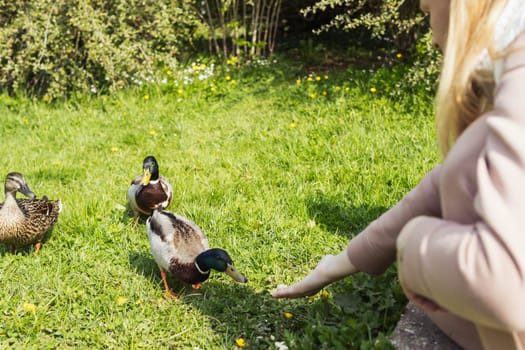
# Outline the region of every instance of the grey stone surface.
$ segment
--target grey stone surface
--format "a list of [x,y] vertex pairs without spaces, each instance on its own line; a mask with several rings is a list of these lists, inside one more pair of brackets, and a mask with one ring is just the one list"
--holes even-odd
[[396,349],[401,350],[461,350],[462,348],[445,335],[424,313],[411,303],[408,303],[396,327],[390,337],[390,340]]

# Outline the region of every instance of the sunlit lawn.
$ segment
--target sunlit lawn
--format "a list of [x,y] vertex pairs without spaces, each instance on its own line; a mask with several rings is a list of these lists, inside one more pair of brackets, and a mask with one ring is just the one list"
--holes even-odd
[[[203,64],[178,75],[169,71],[161,83],[120,92],[112,96],[77,98],[68,102],[45,103],[0,96],[0,134],[4,176],[10,171],[21,171],[36,194],[63,199],[64,211],[38,258],[31,247],[11,256],[3,246],[0,251],[0,311],[0,348],[70,348],[229,349],[243,347],[251,349],[298,349],[388,347],[387,337],[405,303],[393,269],[379,279],[360,275],[334,284],[324,294],[309,299],[276,301],[269,294],[278,284],[298,281],[326,254],[340,251],[352,237],[405,194],[436,161],[431,112],[428,100],[401,103],[384,97],[380,86],[370,85],[370,72],[295,72],[288,65],[278,63],[248,71],[215,72]],[[171,287],[182,296],[177,301],[165,299],[158,270],[150,252],[143,219],[136,230],[126,209],[126,192],[131,179],[140,173],[143,157],[152,154],[159,160],[161,173],[170,180],[176,192],[170,210],[191,218],[207,232],[211,245],[228,250],[239,270],[250,280],[243,286],[216,272],[196,293],[171,278]],[[183,75],[191,75],[193,80],[184,84]],[[207,76],[199,79],[197,73],[207,70]]]

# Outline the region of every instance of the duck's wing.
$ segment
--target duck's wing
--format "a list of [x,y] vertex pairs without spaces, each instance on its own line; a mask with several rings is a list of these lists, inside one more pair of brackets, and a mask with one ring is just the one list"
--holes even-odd
[[62,209],[62,204],[60,200],[48,200],[45,198],[43,199],[17,199],[17,203],[20,209],[24,212],[25,216],[31,219],[37,220],[42,222],[42,225],[45,221],[49,225],[53,224],[58,220],[58,216]]
[[203,231],[194,223],[190,220],[181,216],[162,210],[155,210],[151,217],[149,226],[152,234],[156,235],[159,239],[153,240],[165,245],[165,249],[172,251],[176,258],[181,263],[192,263],[199,254],[208,249],[208,241]]

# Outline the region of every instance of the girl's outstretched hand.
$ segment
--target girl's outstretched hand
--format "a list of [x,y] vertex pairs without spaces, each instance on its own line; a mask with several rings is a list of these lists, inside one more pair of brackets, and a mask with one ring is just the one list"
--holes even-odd
[[348,276],[358,271],[353,265],[349,259],[345,249],[337,255],[327,255],[322,258],[314,270],[313,270],[302,280],[290,286],[279,287],[271,294],[276,298],[295,298],[314,295],[326,286],[338,280]]

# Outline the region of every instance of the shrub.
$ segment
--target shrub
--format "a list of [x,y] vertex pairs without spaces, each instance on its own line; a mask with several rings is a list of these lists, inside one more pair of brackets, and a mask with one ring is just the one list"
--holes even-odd
[[0,0],[0,87],[1,91],[20,92],[35,96],[43,96],[48,100],[66,95],[72,91],[90,92],[113,91],[132,83],[139,83],[152,78],[156,67],[174,65],[180,56],[181,48],[191,45],[191,40],[199,22],[191,13],[189,1],[151,0],[93,0],[88,2],[79,0]]
[[428,31],[428,27],[423,20],[424,16],[419,9],[419,1],[415,0],[319,0],[313,5],[305,7],[302,11],[304,16],[311,16],[326,12],[331,14],[331,19],[316,30],[317,33],[333,30],[351,31],[357,29],[364,29],[368,31],[373,39],[379,39],[384,42],[391,42],[399,50],[405,50],[413,45],[421,34]]

